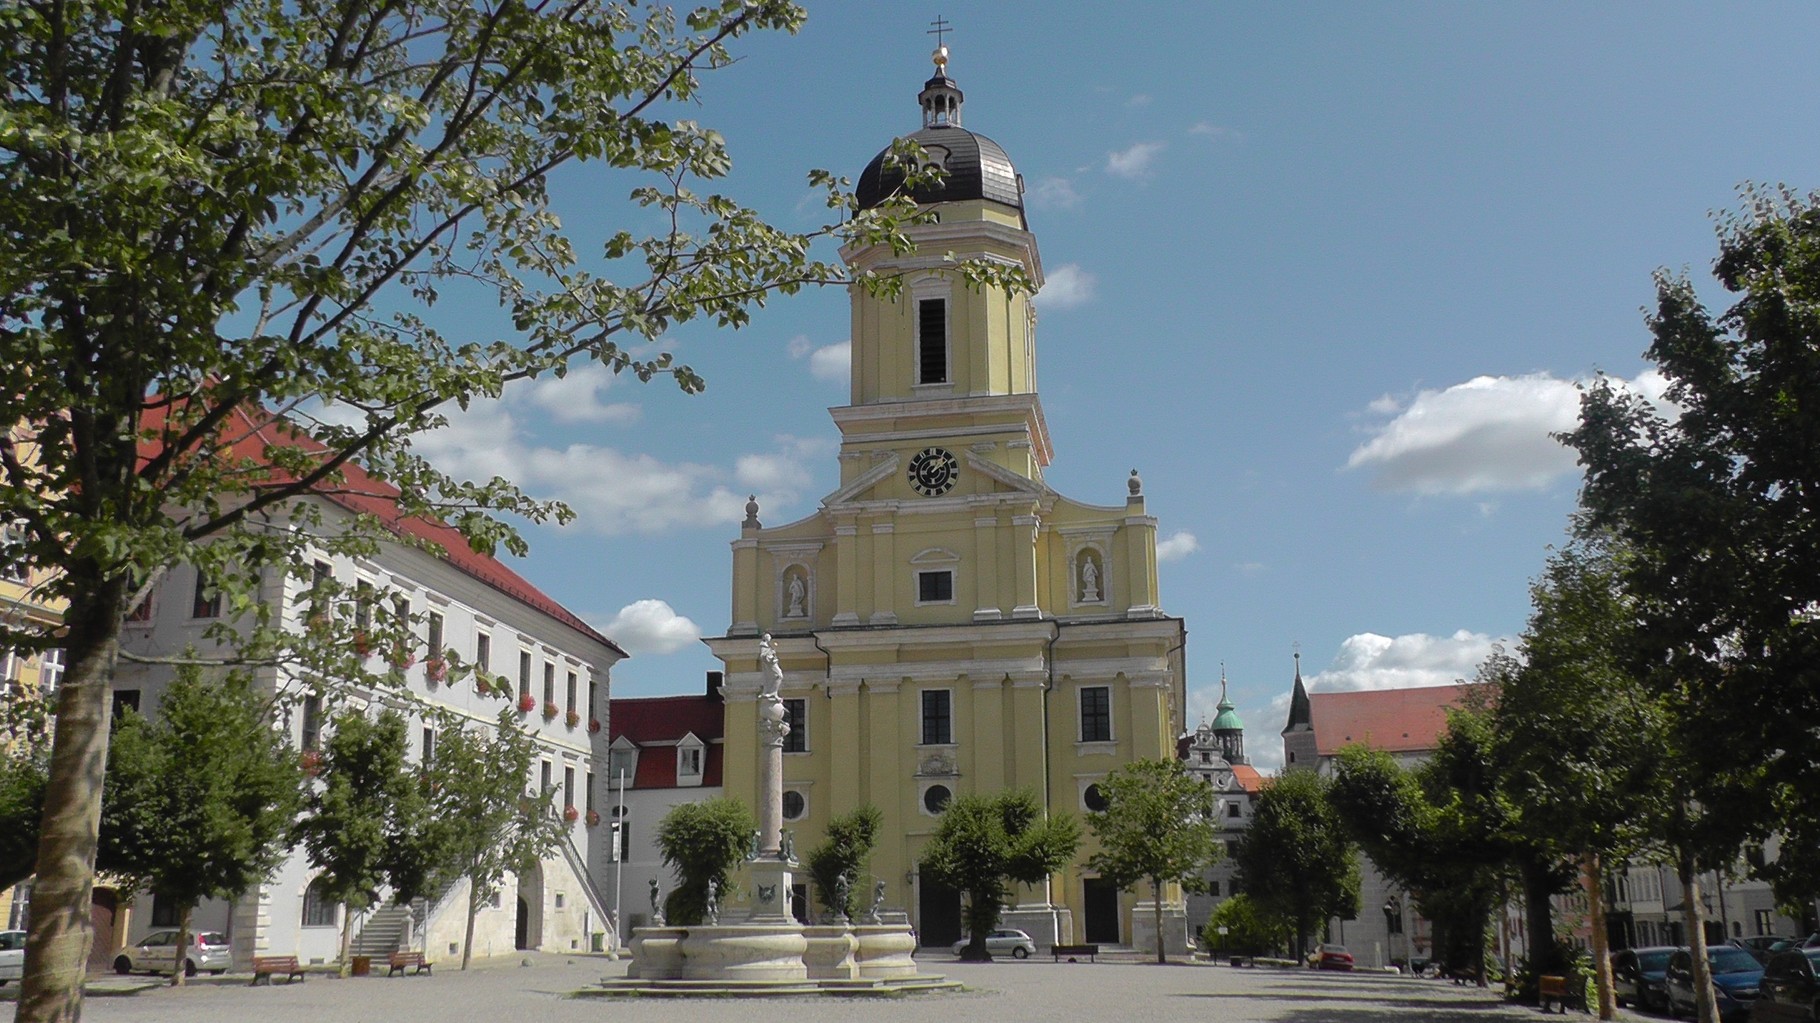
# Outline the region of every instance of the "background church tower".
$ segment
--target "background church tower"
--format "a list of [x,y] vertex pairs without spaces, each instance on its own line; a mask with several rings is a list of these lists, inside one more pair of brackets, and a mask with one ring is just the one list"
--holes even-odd
[[[980,260],[1018,269],[1035,289],[1043,285],[1042,261],[1025,217],[1020,176],[998,143],[962,125],[964,98],[941,47],[918,98],[922,127],[908,137],[947,172],[941,183],[908,189],[888,146],[861,173],[855,195],[864,209],[904,192],[932,216],[906,229],[917,248],[904,253],[885,243],[848,245],[841,254],[855,272],[894,282],[890,293],[852,287],[852,364],[850,404],[830,410],[841,436],[839,487],[800,521],[766,529],[752,505],[733,549],[732,624],[709,645],[726,666],[726,793],[749,801],[756,776],[757,639],[772,633],[786,674],[784,696],[794,729],[784,762],[799,849],[813,848],[831,817],[871,803],[886,822],[870,869],[887,887],[887,906],[907,913],[925,944],[945,946],[959,935],[959,897],[918,876],[917,864],[943,807],[956,795],[1026,788],[1054,812],[1081,813],[1092,783],[1131,760],[1173,755],[1184,700],[1184,624],[1159,610],[1153,520],[1134,470],[1116,504],[1097,506],[1066,499],[1042,480],[1053,453],[1036,388],[1035,313],[1026,289],[963,282],[956,263]],[[1024,927],[1038,940],[1149,941],[1150,909],[1084,870],[1091,842],[1076,862],[1041,885],[1016,891],[1006,925]],[[1178,893],[1166,892],[1171,948],[1184,946]]]

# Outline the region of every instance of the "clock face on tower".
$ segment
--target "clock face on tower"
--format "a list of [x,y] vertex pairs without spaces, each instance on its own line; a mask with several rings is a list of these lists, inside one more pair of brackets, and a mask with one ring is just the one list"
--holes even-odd
[[911,486],[918,492],[926,496],[935,496],[945,493],[953,487],[958,475],[958,463],[954,455],[941,448],[931,447],[918,452],[909,462],[907,475]]

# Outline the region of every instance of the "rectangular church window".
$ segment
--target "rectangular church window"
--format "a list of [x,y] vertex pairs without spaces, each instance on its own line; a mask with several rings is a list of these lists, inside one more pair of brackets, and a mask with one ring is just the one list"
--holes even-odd
[[1106,742],[1112,740],[1110,700],[1110,688],[1105,686],[1091,686],[1080,689],[1081,742]]
[[953,572],[948,570],[928,571],[918,573],[918,603],[951,603],[954,598]]
[[798,698],[784,700],[786,724],[790,727],[784,741],[783,753],[798,753],[807,752],[806,715],[806,700]]
[[947,312],[945,299],[925,299],[918,302],[918,384],[935,384],[948,382]]
[[943,745],[952,743],[952,718],[951,693],[947,690],[930,690],[922,692],[922,745]]

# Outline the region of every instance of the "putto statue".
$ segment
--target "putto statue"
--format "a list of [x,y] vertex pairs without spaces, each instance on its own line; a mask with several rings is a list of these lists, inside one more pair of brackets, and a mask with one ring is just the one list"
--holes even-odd
[[865,923],[873,925],[879,925],[883,923],[882,916],[882,908],[885,900],[886,888],[886,882],[882,880],[875,881],[872,903],[865,917]]
[[762,678],[760,694],[758,698],[761,737],[764,744],[781,747],[790,730],[780,690],[783,683],[783,674],[771,636],[768,632],[762,637],[759,649],[759,659]]
[[665,927],[665,917],[662,909],[661,888],[658,880],[654,877],[649,880],[649,895],[653,927]]
[[707,892],[706,905],[704,913],[706,925],[717,925],[719,921],[720,910],[719,895],[719,884],[711,878],[707,885]]

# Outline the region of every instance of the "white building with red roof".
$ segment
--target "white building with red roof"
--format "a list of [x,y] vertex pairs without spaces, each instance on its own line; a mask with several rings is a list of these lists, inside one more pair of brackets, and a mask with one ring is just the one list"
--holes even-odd
[[[597,812],[607,739],[604,729],[611,668],[626,652],[496,558],[473,551],[463,536],[445,523],[400,514],[397,490],[350,463],[334,488],[297,500],[315,503],[324,537],[350,526],[355,515],[371,515],[401,539],[362,559],[324,552],[313,561],[314,577],[334,579],[343,591],[405,609],[413,622],[411,650],[392,654],[393,685],[370,688],[347,682],[313,688],[287,668],[258,668],[254,685],[288,697],[287,728],[299,750],[319,749],[335,715],[345,707],[396,710],[410,722],[411,756],[432,757],[438,728],[430,711],[445,712],[490,728],[503,706],[523,707],[520,724],[541,747],[527,791],[547,791],[571,820],[566,842],[534,870],[511,880],[476,922],[475,956],[508,954],[517,949],[582,950],[613,941],[607,905],[595,880],[611,853]],[[297,848],[269,881],[231,902],[206,902],[195,911],[194,929],[227,934],[239,967],[256,955],[296,955],[304,964],[336,959],[344,908],[316,897],[313,867]],[[123,628],[122,647],[139,655],[166,656],[213,646],[206,636],[225,613],[194,569],[180,565],[164,575]],[[380,906],[356,920],[356,952],[378,955],[403,947],[424,950],[431,959],[458,959],[465,935],[466,881],[408,907]],[[260,597],[280,621],[301,629],[315,612],[312,581],[273,567],[264,576]],[[114,701],[152,716],[172,674],[166,666],[123,662],[116,675]],[[243,434],[231,446],[230,455],[257,458],[270,443],[316,447],[277,420],[242,415]],[[129,943],[174,921],[175,910],[152,893],[126,930]],[[446,672],[449,657],[476,666],[507,686],[483,694],[470,678]],[[100,949],[95,960],[106,964],[110,952]]]
[[659,823],[677,805],[721,797],[724,765],[724,705],[719,693],[723,673],[709,671],[704,694],[611,700],[609,749],[602,783],[608,830],[603,833],[614,875],[603,878],[610,907],[625,906],[619,917],[629,929],[651,923],[650,882],[655,879],[666,895],[677,882],[672,870],[664,864],[654,837]]

